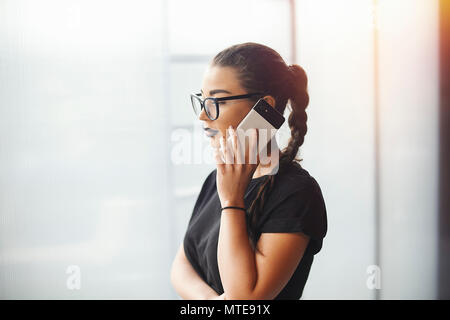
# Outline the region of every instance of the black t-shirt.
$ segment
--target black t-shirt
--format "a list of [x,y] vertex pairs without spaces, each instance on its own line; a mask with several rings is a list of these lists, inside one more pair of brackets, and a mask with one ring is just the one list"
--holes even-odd
[[[327,221],[326,208],[320,187],[314,178],[295,161],[282,173],[278,173],[271,191],[265,202],[263,212],[258,215],[258,237],[263,233],[286,233],[301,232],[311,237],[303,256],[293,275],[287,284],[275,299],[300,299],[313,261],[314,255],[322,249],[322,243],[327,231]],[[224,292],[219,273],[217,258],[217,250],[221,212],[221,208],[216,185],[216,168],[205,179],[193,210],[184,239],[184,248],[187,259],[202,279],[220,295]],[[251,180],[247,189],[244,199],[245,207],[249,208],[257,193],[259,186],[270,176],[266,175]]]

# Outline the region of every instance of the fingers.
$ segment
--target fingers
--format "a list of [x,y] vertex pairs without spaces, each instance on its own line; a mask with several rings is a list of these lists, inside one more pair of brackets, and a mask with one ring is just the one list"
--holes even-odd
[[258,138],[257,129],[253,128],[255,129],[250,129],[249,140],[249,148],[248,153],[249,157],[248,162],[250,164],[255,164],[259,161],[259,157],[257,149],[258,143]]
[[245,164],[245,136],[244,139],[244,144],[242,144],[241,140],[242,134],[241,130],[239,131],[234,131],[234,135],[233,139],[235,147],[236,159],[236,163],[239,164]]
[[227,159],[228,163],[233,164],[235,163],[235,159],[236,153],[235,147],[236,145],[234,137],[234,131],[231,125],[228,130],[228,134],[227,136],[226,143]]
[[213,151],[213,158],[215,162],[218,166],[224,164],[224,158],[223,158],[221,150],[218,148],[214,148]]
[[[216,148],[214,151],[214,159],[218,165],[237,164],[256,164],[259,162],[258,145],[258,133],[257,129],[251,129],[247,132],[236,131],[230,126],[227,131],[226,139],[223,135],[219,140],[220,148]],[[247,145],[245,137],[248,137],[248,143]]]
[[239,137],[239,133],[230,126],[229,131],[230,135],[229,140],[231,144],[231,148],[234,156],[234,163],[239,164],[245,164],[245,160],[244,155],[245,157],[245,151],[240,141]]
[[226,138],[222,136],[220,139],[220,144],[223,155],[225,160],[225,164],[233,164],[234,162],[234,152],[233,152],[230,139]]

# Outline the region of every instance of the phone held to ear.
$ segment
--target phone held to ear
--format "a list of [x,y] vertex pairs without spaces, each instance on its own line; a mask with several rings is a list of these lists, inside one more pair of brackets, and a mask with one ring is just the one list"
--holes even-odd
[[[240,123],[236,129],[240,145],[243,146],[246,141],[245,137],[251,132],[246,131],[254,128],[258,129],[258,154],[261,155],[262,151],[266,148],[268,144],[275,135],[277,130],[281,127],[285,120],[282,114],[279,112],[262,98],[260,98],[247,115]],[[232,137],[228,137],[229,142]],[[247,148],[243,149],[247,151]]]

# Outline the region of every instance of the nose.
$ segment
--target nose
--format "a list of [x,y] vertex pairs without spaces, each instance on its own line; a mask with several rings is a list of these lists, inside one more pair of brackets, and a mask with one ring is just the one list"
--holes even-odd
[[198,117],[199,120],[207,121],[211,121],[210,120],[207,115],[205,109],[203,108],[200,113]]

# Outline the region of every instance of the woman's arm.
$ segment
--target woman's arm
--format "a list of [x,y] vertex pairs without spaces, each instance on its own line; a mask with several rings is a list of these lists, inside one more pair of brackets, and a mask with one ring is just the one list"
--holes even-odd
[[[225,291],[231,299],[247,299],[255,287],[257,278],[255,254],[250,245],[246,228],[245,213],[235,209],[227,209],[222,212],[218,244],[218,265],[223,287]],[[233,204],[231,205],[244,207],[242,204]]]
[[274,299],[289,281],[303,256],[309,241],[309,236],[302,233],[263,233],[257,244],[260,252],[256,253],[251,248],[246,227],[245,213],[235,209],[227,209],[222,212],[218,246],[218,266],[223,286],[227,300],[259,300]]
[[172,265],[171,272],[171,282],[175,290],[183,299],[196,300],[216,299],[220,297],[207,283],[202,280],[185,256],[183,242],[179,248]]

